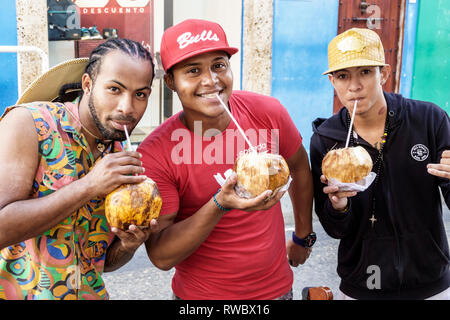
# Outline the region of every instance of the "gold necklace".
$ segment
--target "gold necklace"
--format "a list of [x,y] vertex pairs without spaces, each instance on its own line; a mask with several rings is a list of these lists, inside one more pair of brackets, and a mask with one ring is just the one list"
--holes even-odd
[[64,104],[64,110],[66,110],[79,124],[87,133],[96,139],[97,149],[99,152],[103,154],[107,147],[107,146],[111,143],[105,144],[103,140],[98,137],[88,130],[81,122],[70,110],[71,109],[66,108]]

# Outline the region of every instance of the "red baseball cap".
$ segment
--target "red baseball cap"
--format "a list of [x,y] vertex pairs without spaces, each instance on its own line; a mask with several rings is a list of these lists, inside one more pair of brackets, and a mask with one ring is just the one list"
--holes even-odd
[[199,54],[215,51],[226,51],[230,56],[238,52],[237,48],[230,47],[227,40],[225,32],[219,24],[210,21],[195,19],[189,19],[167,29],[164,33],[162,37],[160,52],[163,68],[166,71],[176,64],[184,60]]

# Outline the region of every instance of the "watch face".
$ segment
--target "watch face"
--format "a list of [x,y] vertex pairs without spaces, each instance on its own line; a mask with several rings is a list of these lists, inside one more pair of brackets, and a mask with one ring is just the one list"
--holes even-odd
[[314,233],[312,233],[305,238],[306,247],[308,248],[313,246],[316,240],[316,234]]
[[293,232],[292,235],[292,240],[297,244],[305,248],[309,248],[313,246],[316,241],[316,234],[313,232],[304,238],[298,238],[295,234],[295,232]]

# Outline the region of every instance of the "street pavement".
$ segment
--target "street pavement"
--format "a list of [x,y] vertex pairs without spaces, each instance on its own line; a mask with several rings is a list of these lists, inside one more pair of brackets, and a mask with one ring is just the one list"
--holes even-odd
[[[104,274],[104,280],[111,300],[165,300],[172,299],[171,280],[174,273],[174,269],[167,271],[162,271],[153,266],[146,254],[144,246],[141,246],[137,251],[132,259],[129,263],[118,270],[113,272]],[[293,296],[294,300],[302,299],[301,292],[304,287],[319,286],[328,286],[335,295],[339,286],[339,278],[336,272],[337,262],[336,257],[339,240],[333,239],[326,234],[314,213],[313,220],[313,228],[317,235],[317,241],[309,258],[306,263],[296,268],[292,267],[294,273]],[[286,239],[290,239],[293,229],[292,207],[288,196],[284,196],[281,201],[285,219],[285,229]],[[444,215],[443,213],[446,228],[447,236],[450,242],[450,212],[443,202]]]

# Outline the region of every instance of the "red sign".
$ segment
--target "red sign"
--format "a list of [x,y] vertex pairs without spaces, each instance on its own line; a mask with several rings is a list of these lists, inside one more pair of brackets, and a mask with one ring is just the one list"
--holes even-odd
[[153,53],[153,0],[75,0],[74,3],[79,7],[81,27],[89,28],[95,25],[100,34],[103,34],[103,29],[117,29],[119,37],[131,39],[142,43],[149,51]]

